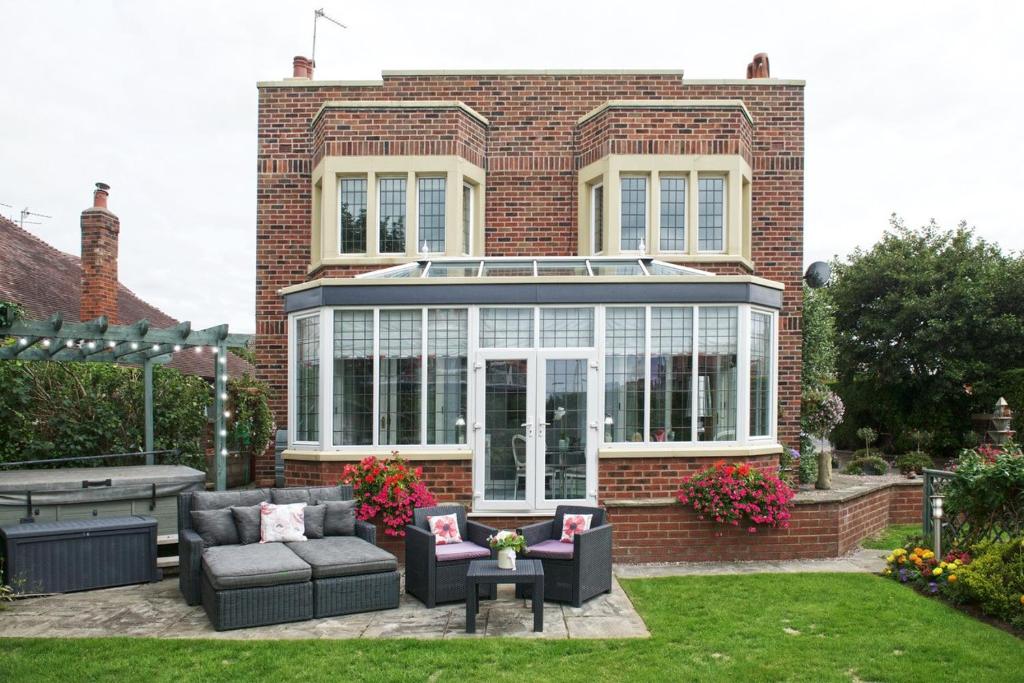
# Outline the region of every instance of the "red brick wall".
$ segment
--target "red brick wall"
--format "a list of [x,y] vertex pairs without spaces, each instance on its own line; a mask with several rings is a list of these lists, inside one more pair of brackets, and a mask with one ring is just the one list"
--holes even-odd
[[[802,300],[804,111],[802,86],[784,83],[756,81],[722,84],[688,84],[676,74],[563,75],[386,76],[380,86],[365,87],[309,84],[260,88],[258,122],[256,353],[258,375],[270,384],[273,410],[279,427],[286,426],[286,318],[278,289],[316,277],[341,275],[354,269],[326,268],[308,274],[311,218],[310,174],[316,151],[310,126],[319,107],[328,100],[459,100],[489,119],[485,140],[487,181],[485,250],[487,255],[574,255],[577,249],[577,119],[606,101],[616,99],[735,99],[743,101],[753,118],[749,143],[753,174],[752,256],[755,274],[786,284],[780,322],[779,433],[782,443],[797,444],[799,429]],[[264,479],[273,475],[270,454],[257,464],[257,475]],[[650,150],[655,148],[659,136],[679,135],[682,129],[652,133]],[[634,113],[616,112],[627,121]],[[667,115],[663,117],[670,129],[675,125]],[[626,135],[638,135],[627,123]],[[716,264],[699,264],[717,272]]]
[[[711,466],[715,461],[705,457],[646,457],[642,458],[599,458],[599,500],[648,499],[672,496],[678,491],[680,481],[684,476],[694,474]],[[741,459],[767,474],[777,472],[778,455],[764,455]],[[736,459],[726,459],[730,462]]]

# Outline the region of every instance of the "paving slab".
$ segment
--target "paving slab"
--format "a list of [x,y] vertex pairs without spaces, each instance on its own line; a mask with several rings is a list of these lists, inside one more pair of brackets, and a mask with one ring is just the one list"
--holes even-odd
[[816,560],[798,560],[767,562],[763,561],[735,562],[716,562],[696,563],[692,562],[615,565],[614,570],[616,577],[634,579],[680,576],[746,574],[765,573],[880,573],[885,567],[884,552],[877,550],[859,549],[844,557]]

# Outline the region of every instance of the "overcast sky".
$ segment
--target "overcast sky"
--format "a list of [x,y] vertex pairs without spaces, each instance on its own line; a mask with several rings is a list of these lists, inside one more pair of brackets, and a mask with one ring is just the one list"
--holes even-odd
[[1015,251],[1024,247],[1024,235],[1018,219],[1024,132],[1018,120],[1024,103],[1021,47],[1022,3],[748,3],[607,1],[466,3],[393,0],[386,2],[136,2],[49,2],[0,0],[0,204],[0,212],[10,217],[25,207],[53,217],[25,227],[62,250],[79,253],[79,212],[91,203],[91,188],[98,179],[112,184],[110,208],[121,217],[120,277],[126,285],[173,316],[204,326],[227,321],[236,333],[254,330],[256,82],[290,76],[292,56],[310,52],[313,9],[321,6],[350,29],[320,23],[316,75],[325,79],[375,79],[383,68],[683,68],[689,78],[741,78],[754,52],[769,52],[773,77],[806,79],[806,263],[875,243],[893,211],[918,225],[933,217],[946,226],[965,218],[983,236]]

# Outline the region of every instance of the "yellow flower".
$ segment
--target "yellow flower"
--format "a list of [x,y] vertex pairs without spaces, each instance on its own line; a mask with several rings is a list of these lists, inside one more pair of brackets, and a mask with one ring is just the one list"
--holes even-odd
[[898,548],[893,551],[893,554],[899,557],[900,556],[906,555],[907,553],[906,549],[902,548]]
[[951,574],[947,577],[947,581],[950,583],[954,583],[957,581],[957,577],[955,574]]
[[886,559],[887,563],[891,563],[895,561],[895,559],[894,555],[890,554]]
[[886,569],[884,572],[885,575],[888,576],[892,574],[892,570],[890,569]]
[[944,569],[947,568],[947,564],[944,560],[942,563],[941,561],[939,566]]
[[905,563],[905,558],[903,557],[899,557],[898,560],[898,564],[902,564]]
[[934,553],[931,551],[925,551],[923,555],[923,559],[930,559],[934,557]]
[[943,573],[943,569],[941,567],[937,567],[933,569],[932,574],[936,576],[938,576],[942,574]]

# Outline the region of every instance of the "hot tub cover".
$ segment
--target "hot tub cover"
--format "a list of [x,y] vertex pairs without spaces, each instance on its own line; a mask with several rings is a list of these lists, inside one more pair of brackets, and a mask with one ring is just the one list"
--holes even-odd
[[[206,475],[200,471],[183,465],[139,465],[111,467],[42,469],[0,472],[0,506],[24,506],[26,501],[25,492],[31,491],[33,505],[69,504],[136,499],[152,496],[154,483],[157,497],[174,496],[181,492],[199,489],[205,485]],[[100,482],[111,479],[111,486],[83,487],[83,482]]]

